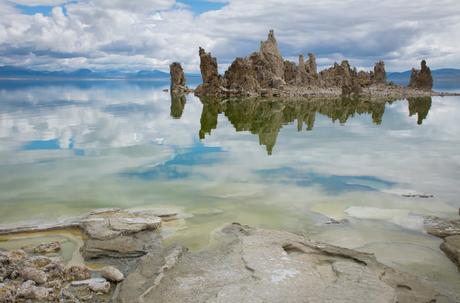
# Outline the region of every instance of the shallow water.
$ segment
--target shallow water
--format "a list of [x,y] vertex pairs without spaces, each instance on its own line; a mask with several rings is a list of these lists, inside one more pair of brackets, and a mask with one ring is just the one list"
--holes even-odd
[[[193,249],[200,249],[208,243],[210,231],[228,222],[238,222],[255,226],[288,230],[331,243],[374,253],[383,262],[460,290],[460,276],[455,267],[438,248],[440,240],[423,233],[421,216],[427,214],[448,217],[458,217],[460,165],[460,97],[440,97],[405,100],[377,104],[357,101],[282,102],[276,101],[228,102],[224,104],[204,104],[193,96],[171,100],[169,94],[162,91],[170,83],[158,82],[91,81],[84,82],[0,81],[0,225],[50,222],[85,213],[94,208],[107,207],[138,208],[175,208],[191,215],[167,232],[167,242],[178,241]],[[434,198],[404,198],[405,193],[433,193]],[[17,240],[0,242],[2,248],[25,245]],[[326,225],[329,218],[349,220],[345,225]]]

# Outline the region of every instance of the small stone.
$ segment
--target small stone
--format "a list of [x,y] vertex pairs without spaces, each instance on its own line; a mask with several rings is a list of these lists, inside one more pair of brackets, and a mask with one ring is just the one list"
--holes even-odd
[[69,267],[65,269],[65,275],[67,279],[67,280],[71,281],[80,280],[85,280],[90,278],[91,276],[89,269],[86,266],[82,265],[75,265]]
[[46,254],[53,253],[57,252],[61,250],[61,247],[59,242],[52,242],[50,243],[43,243],[34,248],[34,252],[40,254]]
[[119,282],[123,280],[124,278],[124,276],[122,272],[116,268],[111,266],[107,266],[101,269],[101,276],[105,278],[110,281],[115,282]]
[[91,282],[88,286],[92,291],[105,294],[109,293],[111,286],[109,282],[105,281],[106,282]]
[[45,272],[41,270],[31,267],[27,267],[22,270],[20,274],[23,279],[26,280],[30,280],[35,282],[38,284],[43,284],[47,282],[47,276]]

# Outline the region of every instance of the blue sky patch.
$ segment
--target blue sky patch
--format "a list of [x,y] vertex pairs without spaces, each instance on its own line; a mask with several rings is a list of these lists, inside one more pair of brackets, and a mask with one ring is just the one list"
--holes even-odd
[[38,6],[33,6],[23,5],[17,4],[16,7],[18,9],[24,14],[29,15],[34,15],[40,13],[46,16],[50,16],[53,8],[53,6],[46,6],[42,5]]
[[[24,145],[23,144],[22,150],[30,151],[31,150],[57,150],[61,149],[58,139],[51,139],[49,140],[34,140],[29,142]],[[75,147],[75,142],[73,138],[72,138],[69,145],[69,150],[72,150],[76,156],[83,156],[86,154],[85,153],[84,149],[76,148]]]
[[190,8],[194,13],[194,14],[198,15],[208,11],[214,10],[218,10],[225,6],[228,3],[222,2],[212,2],[204,0],[183,0],[178,2],[185,4],[190,7]]
[[37,140],[31,141],[23,146],[23,150],[55,150],[60,149],[59,141],[56,139],[52,139],[50,140]]
[[393,186],[398,183],[378,178],[374,176],[352,176],[330,175],[325,175],[312,172],[305,172],[289,167],[280,167],[282,168],[257,170],[256,173],[266,182],[286,184],[294,184],[306,187],[317,185],[321,186],[328,193],[336,194],[348,191],[379,191]]
[[[159,179],[168,180],[183,179],[191,176],[193,167],[203,165],[212,165],[222,160],[220,156],[223,151],[222,147],[214,147],[206,146],[200,142],[196,142],[195,145],[190,148],[176,152],[176,155],[170,160],[145,170],[134,171],[123,173],[124,176],[133,177],[149,180],[155,180]],[[198,176],[195,172],[194,177]]]

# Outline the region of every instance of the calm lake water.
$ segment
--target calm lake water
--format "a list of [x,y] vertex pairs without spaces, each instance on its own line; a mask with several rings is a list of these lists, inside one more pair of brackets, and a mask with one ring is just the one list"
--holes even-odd
[[[238,222],[255,226],[288,230],[334,244],[375,253],[380,261],[414,273],[458,291],[460,287],[460,276],[456,268],[439,249],[440,240],[423,233],[422,215],[457,217],[460,204],[460,97],[437,97],[373,104],[357,101],[279,102],[273,101],[229,102],[217,105],[204,105],[194,96],[171,100],[169,93],[161,91],[169,86],[169,82],[88,81],[90,82],[0,81],[0,225],[50,222],[85,213],[92,209],[105,207],[177,209],[189,215],[167,237],[168,242],[178,241],[195,250],[206,246],[211,231],[227,222]],[[407,193],[431,193],[435,198],[404,198]],[[327,225],[329,218],[349,220],[344,225]],[[8,247],[8,242],[0,242],[0,247]]]

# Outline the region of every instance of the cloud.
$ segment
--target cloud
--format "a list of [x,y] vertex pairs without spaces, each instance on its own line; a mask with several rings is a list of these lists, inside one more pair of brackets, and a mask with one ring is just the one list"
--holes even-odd
[[[0,64],[25,65],[40,69],[73,69],[78,68],[109,69],[116,68],[135,70],[140,67],[166,69],[171,61],[182,61],[189,72],[198,70],[197,47],[202,46],[210,50],[218,57],[219,63],[225,66],[236,56],[244,56],[257,49],[260,41],[265,38],[268,29],[274,28],[283,54],[286,58],[295,58],[299,53],[316,52],[322,68],[347,57],[357,67],[369,68],[376,60],[385,59],[389,70],[402,70],[418,65],[419,60],[427,58],[431,67],[457,66],[460,61],[460,3],[455,0],[404,2],[395,0],[385,1],[314,1],[294,0],[286,1],[272,0],[247,2],[242,0],[218,1],[224,4],[220,9],[209,10],[196,16],[191,5],[183,5],[173,0],[142,0],[138,1],[100,0],[63,1],[59,0],[10,1],[0,0],[0,51],[3,55]],[[13,4],[54,6],[48,17],[41,14],[25,15]]]

